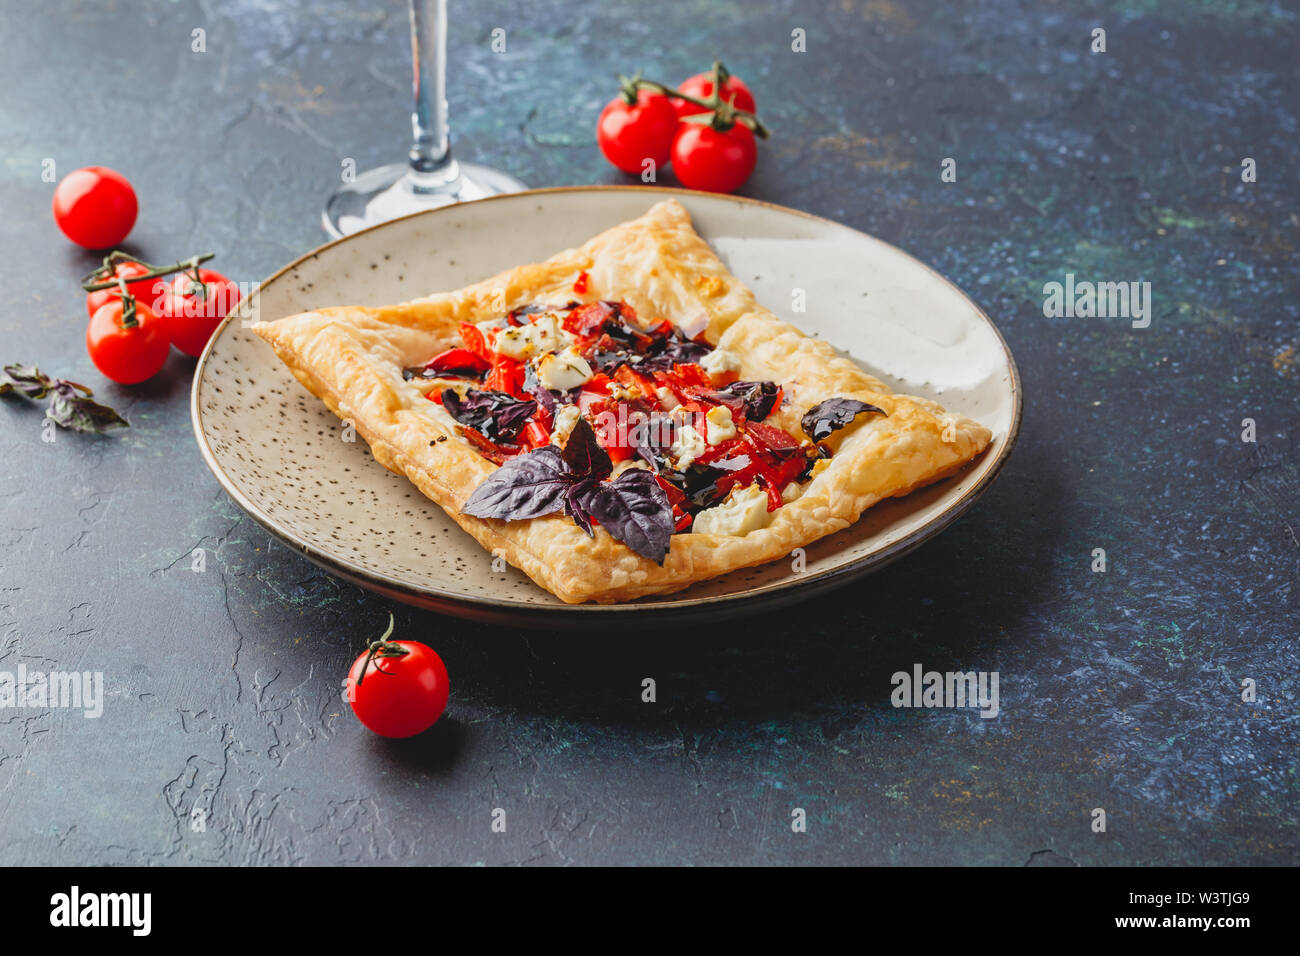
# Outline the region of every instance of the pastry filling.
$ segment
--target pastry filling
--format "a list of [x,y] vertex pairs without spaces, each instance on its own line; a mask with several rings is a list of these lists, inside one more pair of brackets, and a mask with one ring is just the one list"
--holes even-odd
[[822,440],[860,414],[884,410],[852,399],[834,398],[815,406],[801,419],[802,437],[767,421],[785,399],[779,383],[738,380],[738,357],[686,336],[668,320],[642,321],[625,302],[523,306],[496,320],[460,326],[461,344],[402,374],[452,418],[461,437],[499,468],[474,491],[463,512],[485,518],[520,520],[563,511],[591,535],[598,524],[639,554],[662,563],[673,534],[690,532],[740,536],[766,526],[784,502],[798,498],[817,464],[833,454]]

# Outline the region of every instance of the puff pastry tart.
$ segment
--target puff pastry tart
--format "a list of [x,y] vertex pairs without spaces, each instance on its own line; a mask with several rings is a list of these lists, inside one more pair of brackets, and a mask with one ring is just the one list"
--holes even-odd
[[737,569],[771,561],[850,525],[882,497],[899,496],[953,473],[986,448],[990,429],[923,399],[896,394],[823,341],[809,337],[764,309],[697,235],[683,206],[668,199],[642,215],[540,263],[518,267],[463,289],[393,306],[327,308],[253,326],[301,382],[365,438],[378,462],[411,481],[481,543],[567,603],[612,603],[679,589]]

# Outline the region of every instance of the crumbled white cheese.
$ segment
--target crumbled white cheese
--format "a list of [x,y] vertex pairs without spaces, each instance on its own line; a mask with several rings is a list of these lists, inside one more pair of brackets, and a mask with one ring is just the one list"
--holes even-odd
[[562,327],[561,318],[554,313],[542,313],[534,317],[530,326],[536,353],[562,349],[567,347],[573,343],[573,337]]
[[558,391],[567,391],[585,384],[592,376],[592,370],[588,362],[572,348],[558,353],[551,352],[542,356],[538,361],[536,367],[538,379],[546,388]]
[[637,459],[628,459],[614,465],[610,476],[615,478],[627,471],[634,469],[647,470],[651,470],[649,465],[644,461]]
[[576,405],[566,405],[561,407],[555,412],[551,443],[556,445],[563,446],[574,428],[581,417],[580,411]]
[[562,328],[560,319],[554,313],[543,313],[533,317],[532,323],[500,330],[492,346],[497,352],[510,358],[521,361],[546,352],[565,348],[573,342],[572,336]]
[[814,465],[809,476],[814,479],[818,477],[830,467],[831,463],[831,459],[822,458],[818,460]]
[[723,503],[700,512],[695,518],[691,529],[693,533],[742,536],[767,526],[771,516],[767,509],[768,495],[756,483],[733,491]]
[[678,407],[679,403],[673,391],[664,385],[656,389],[656,393],[665,409],[670,411]]
[[707,450],[707,444],[703,436],[698,433],[694,427],[688,424],[682,424],[677,430],[670,448],[670,454],[679,470],[683,470],[688,467],[701,455]]
[[536,351],[532,334],[532,326],[527,325],[505,329],[498,333],[492,346],[496,352],[509,358],[522,361],[532,356]]
[[727,372],[739,371],[740,366],[739,359],[735,354],[722,349],[715,349],[700,359],[699,364],[707,373],[713,376],[717,376]]
[[707,437],[709,445],[716,445],[737,435],[737,432],[730,409],[722,405],[711,408],[706,414],[707,432]]
[[798,499],[803,493],[805,487],[797,482],[791,482],[780,491],[783,504],[791,502]]

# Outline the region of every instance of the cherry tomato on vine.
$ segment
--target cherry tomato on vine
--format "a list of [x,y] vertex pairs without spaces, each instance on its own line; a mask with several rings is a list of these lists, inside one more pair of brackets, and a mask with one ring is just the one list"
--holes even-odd
[[382,736],[393,738],[406,738],[422,732],[435,723],[444,711],[449,695],[449,681],[445,664],[434,651],[422,643],[410,641],[387,641],[387,636],[358,657],[350,669],[346,682],[346,695],[356,716],[370,730]]
[[[720,97],[723,102],[731,101],[735,108],[753,113],[756,105],[752,93],[744,81],[733,75],[727,75],[722,84]],[[691,76],[676,89],[682,93],[707,101],[712,97],[714,86],[714,71],[709,71]],[[678,117],[682,118],[707,111],[706,109],[682,99],[674,98],[672,102]]]
[[672,164],[678,180],[688,188],[711,192],[728,193],[738,188],[748,179],[756,164],[757,150],[753,133],[742,123],[737,122],[727,131],[714,130],[712,126],[693,123],[682,123],[672,146]]
[[55,189],[52,206],[55,222],[68,239],[81,246],[92,249],[104,249],[117,245],[127,237],[136,221],[138,206],[136,194],[128,180],[119,173],[106,167],[91,166],[76,170],[63,178]]
[[601,112],[597,125],[597,138],[599,147],[609,162],[625,173],[641,173],[646,159],[652,160],[658,168],[668,162],[678,122],[677,114],[668,98],[660,93],[643,89],[637,92],[635,103],[629,104],[620,96],[610,101]]
[[195,270],[188,269],[176,275],[167,286],[159,312],[163,320],[172,344],[187,355],[199,356],[214,332],[228,313],[240,300],[238,284],[214,270],[199,268],[195,279]]
[[145,303],[129,300],[125,304],[120,295],[105,304],[91,317],[86,334],[87,349],[94,364],[103,375],[120,384],[136,384],[150,378],[163,367],[170,351],[170,342],[161,319]]
[[[113,277],[126,278],[128,294],[153,307],[156,299],[152,288],[156,280],[151,279],[132,282],[133,277],[147,274],[149,270],[147,266],[135,261],[121,261],[114,266]],[[118,297],[120,292],[120,287],[115,287],[88,292],[86,300],[88,315],[92,317],[97,310],[109,301]],[[96,281],[107,281],[110,277],[104,276]]]

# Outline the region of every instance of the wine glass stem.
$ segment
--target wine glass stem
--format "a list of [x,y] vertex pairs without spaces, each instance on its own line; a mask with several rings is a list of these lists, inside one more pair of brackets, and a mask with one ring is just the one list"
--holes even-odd
[[412,115],[413,140],[409,155],[411,168],[423,176],[444,172],[454,179],[448,126],[446,92],[446,53],[447,9],[446,0],[411,0],[410,5],[414,101]]

